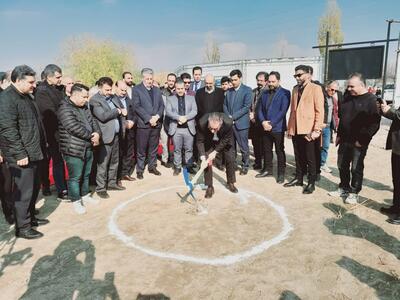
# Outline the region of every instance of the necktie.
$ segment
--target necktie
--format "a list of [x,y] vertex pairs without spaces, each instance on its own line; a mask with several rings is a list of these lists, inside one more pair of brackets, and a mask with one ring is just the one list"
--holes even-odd
[[194,91],[197,91],[198,87],[198,82],[195,82],[195,87]]

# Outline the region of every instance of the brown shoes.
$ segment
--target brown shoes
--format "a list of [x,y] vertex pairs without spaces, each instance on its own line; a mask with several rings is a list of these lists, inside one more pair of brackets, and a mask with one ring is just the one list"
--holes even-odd
[[228,183],[227,186],[228,190],[232,192],[233,193],[238,193],[238,189],[235,187],[234,183]]
[[214,188],[213,186],[209,186],[206,191],[205,196],[205,198],[211,198],[213,196],[214,192]]

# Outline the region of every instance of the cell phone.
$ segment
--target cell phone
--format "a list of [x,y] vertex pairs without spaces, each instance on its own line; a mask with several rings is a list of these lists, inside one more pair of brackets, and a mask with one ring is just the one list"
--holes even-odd
[[383,104],[383,101],[381,97],[379,97],[378,96],[377,101],[379,104]]

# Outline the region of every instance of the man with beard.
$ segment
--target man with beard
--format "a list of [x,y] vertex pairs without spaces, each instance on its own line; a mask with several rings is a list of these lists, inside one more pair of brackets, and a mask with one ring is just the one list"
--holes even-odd
[[42,72],[43,82],[38,85],[35,95],[35,98],[40,111],[44,127],[46,132],[46,136],[48,145],[47,150],[47,160],[44,160],[41,170],[41,174],[43,187],[43,195],[50,195],[49,169],[50,159],[52,160],[52,165],[53,175],[58,194],[58,198],[61,200],[67,200],[67,187],[65,177],[64,161],[59,148],[59,135],[58,128],[59,122],[57,112],[60,104],[64,97],[61,88],[62,72],[61,68],[53,64],[48,64]]
[[183,80],[185,87],[186,94],[191,96],[195,96],[195,92],[194,91],[190,89],[191,81],[191,75],[188,73],[182,73],[180,76],[181,79]]
[[264,147],[264,166],[261,172],[255,176],[257,178],[261,178],[269,176],[272,176],[272,167],[273,155],[272,150],[274,145],[276,151],[278,166],[278,172],[277,183],[283,183],[285,174],[286,160],[284,149],[284,134],[286,130],[286,115],[290,102],[290,92],[280,86],[280,73],[273,71],[269,74],[268,81],[268,89],[263,92],[258,109],[258,118],[263,128],[262,139],[262,143]]
[[[167,168],[171,168],[172,166],[173,153],[169,152],[169,138],[168,134],[170,118],[166,115],[164,117],[163,124],[160,135],[160,138],[162,146],[161,165]],[[167,76],[167,86],[162,89],[162,96],[164,103],[164,107],[166,107],[166,99],[174,94],[175,92],[176,75],[173,73],[169,73]]]
[[224,102],[224,113],[232,119],[233,123],[233,129],[235,140],[235,144],[238,143],[242,156],[242,168],[239,175],[245,175],[248,173],[249,165],[249,156],[248,133],[250,123],[249,112],[252,100],[252,93],[251,88],[241,83],[242,77],[242,72],[237,69],[230,72],[230,76],[232,81],[233,87],[227,91]]
[[127,86],[127,93],[130,99],[131,98],[132,100],[132,89],[135,85],[133,81],[133,77],[131,72],[130,72],[127,71],[122,74],[122,78],[125,83]]
[[257,112],[261,97],[264,91],[268,88],[267,83],[268,77],[268,73],[262,71],[257,73],[256,78],[257,84],[257,88],[253,89],[252,102],[250,110],[250,122],[249,137],[252,141],[253,149],[255,160],[253,167],[254,170],[260,170],[262,167],[263,150],[263,146],[262,139],[259,138],[263,135],[263,130],[261,124],[258,119]]
[[287,183],[284,184],[285,187],[303,186],[303,176],[308,172],[308,184],[303,190],[303,194],[310,194],[314,192],[315,188],[315,183],[317,175],[317,161],[315,147],[316,140],[320,138],[324,117],[324,96],[320,86],[311,82],[311,76],[309,73],[309,67],[304,65],[300,65],[295,68],[295,73],[294,77],[298,83],[293,89],[291,100],[291,109],[288,124],[288,135],[292,138],[293,142],[296,165],[296,176]]
[[228,89],[232,87],[231,80],[228,76],[223,76],[221,79],[221,88],[224,92],[224,96],[225,95]]

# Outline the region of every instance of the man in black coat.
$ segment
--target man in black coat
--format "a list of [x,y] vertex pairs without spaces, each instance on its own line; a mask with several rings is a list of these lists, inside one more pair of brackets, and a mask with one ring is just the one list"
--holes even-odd
[[97,123],[93,119],[90,111],[87,105],[89,88],[81,84],[74,84],[71,89],[71,96],[63,100],[58,111],[60,140],[59,141],[61,151],[66,162],[69,176],[68,182],[68,194],[75,210],[78,214],[82,214],[86,212],[85,206],[86,202],[95,202],[89,195],[89,180],[93,159],[93,146],[99,145],[100,133],[100,129]]
[[204,173],[205,183],[208,186],[205,194],[205,198],[211,198],[214,192],[212,173],[212,162],[218,153],[223,153],[226,161],[227,188],[233,193],[237,193],[238,191],[234,184],[236,182],[235,171],[235,152],[233,131],[232,127],[234,122],[223,113],[211,113],[203,116],[199,121],[197,135],[197,145],[201,161],[201,169],[205,169]]
[[39,238],[44,235],[31,227],[47,224],[49,220],[41,219],[37,219],[34,214],[36,201],[40,188],[40,181],[38,171],[39,163],[43,158],[43,150],[46,142],[38,108],[32,96],[33,91],[35,87],[35,72],[29,67],[25,65],[21,65],[14,68],[11,75],[12,85],[0,94],[0,149],[4,159],[8,164],[11,172],[13,188],[12,193],[12,198],[14,205],[16,237],[30,239]]
[[392,121],[392,123],[388,135],[386,145],[386,149],[392,149],[391,163],[392,171],[392,179],[394,188],[393,191],[393,201],[392,206],[388,208],[384,207],[380,209],[382,213],[392,215],[394,216],[387,220],[388,222],[396,225],[400,225],[400,109],[391,108],[383,99],[383,103],[381,105],[381,110],[384,116]]
[[99,197],[105,199],[109,198],[108,190],[124,190],[126,189],[118,184],[117,180],[119,161],[119,139],[121,132],[124,132],[122,118],[127,116],[127,110],[121,107],[120,101],[112,95],[112,88],[113,82],[111,78],[107,77],[101,77],[98,81],[99,92],[92,96],[89,103],[91,111],[101,130],[101,143],[95,158],[97,163],[96,185],[96,192]]
[[153,86],[153,70],[149,68],[145,68],[141,70],[142,79],[142,83],[134,87],[132,91],[132,98],[135,109],[137,124],[137,131],[136,135],[137,147],[137,163],[136,167],[138,179],[143,179],[143,174],[145,166],[146,157],[148,164],[148,172],[160,177],[161,173],[157,169],[157,152],[159,143],[161,126],[163,121],[164,105],[161,92],[159,88]]
[[45,68],[42,74],[44,78],[43,82],[38,85],[35,95],[35,98],[40,111],[43,123],[45,129],[48,146],[45,155],[45,159],[41,168],[41,178],[43,186],[43,195],[50,195],[51,193],[49,187],[49,166],[50,158],[52,161],[53,175],[58,194],[58,198],[61,200],[67,200],[67,190],[65,178],[64,161],[59,150],[58,135],[58,120],[57,113],[60,103],[65,98],[61,89],[62,69],[53,64],[49,64]]
[[134,107],[133,102],[127,93],[128,87],[126,83],[122,80],[116,81],[116,88],[114,96],[123,108],[127,110],[127,116],[122,118],[122,129],[120,137],[120,160],[118,172],[118,180],[134,181],[136,179],[131,176],[134,170],[135,158],[134,159],[135,151],[135,130],[134,126],[136,122],[135,121],[135,111]]

